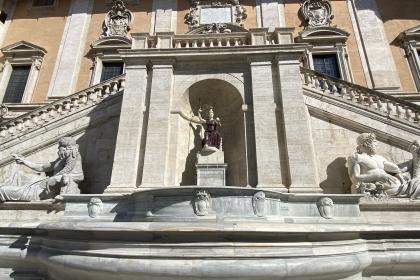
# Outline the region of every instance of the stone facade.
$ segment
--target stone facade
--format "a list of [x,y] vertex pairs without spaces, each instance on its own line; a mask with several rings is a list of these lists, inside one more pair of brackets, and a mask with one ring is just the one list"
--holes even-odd
[[[39,201],[7,201],[0,204],[0,279],[275,279],[415,279],[420,276],[419,261],[420,203],[416,195],[409,197],[403,194],[412,187],[417,194],[417,163],[410,145],[420,138],[420,108],[415,90],[412,68],[420,65],[420,57],[410,57],[410,64],[405,64],[405,46],[418,46],[416,32],[399,34],[420,25],[419,15],[391,8],[391,1],[327,0],[248,0],[198,1],[176,0],[104,1],[56,0],[48,7],[35,7],[32,1],[0,1],[0,6],[7,17],[0,25],[0,41],[3,53],[0,83],[0,102],[4,96],[13,67],[31,64],[30,85],[25,91],[25,104],[3,104],[0,124],[0,192],[15,170],[27,175],[43,175],[53,179],[55,174],[41,174],[18,164],[22,155],[34,163],[56,158],[56,144],[62,137],[72,137],[78,145],[84,177],[78,184],[78,189]],[[351,187],[359,183],[368,183],[379,187],[388,184],[368,174],[378,171],[395,181],[406,173],[404,191],[374,196]],[[313,70],[315,56],[335,54],[341,80]],[[375,133],[379,166],[366,168],[370,154],[357,148],[361,133]],[[105,66],[123,63],[122,73],[101,82],[99,76]],[[219,143],[205,142],[212,128],[218,131]],[[201,113],[207,105],[215,116],[202,117]],[[414,9],[418,5],[411,0],[400,0]],[[403,24],[401,31],[391,24],[394,20]],[[205,121],[218,121],[212,126]]]

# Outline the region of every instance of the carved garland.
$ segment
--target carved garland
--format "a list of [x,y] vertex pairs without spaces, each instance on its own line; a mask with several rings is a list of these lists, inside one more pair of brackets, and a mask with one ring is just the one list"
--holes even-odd
[[330,0],[305,0],[301,7],[301,12],[304,18],[308,25],[304,28],[312,28],[324,26],[329,26],[331,23],[334,17],[332,14],[332,8]]
[[[246,9],[242,5],[239,0],[229,0],[214,2],[216,1],[206,0],[201,1],[197,0],[191,0],[191,6],[189,11],[185,17],[185,23],[188,24],[189,28],[192,29],[200,26],[200,7],[204,6],[209,7],[232,7],[233,11],[233,23],[239,26],[243,26],[244,22],[247,17]],[[208,33],[227,33],[231,31],[225,27],[223,29],[224,23],[212,23],[214,24],[209,24],[209,28],[206,29]],[[222,28],[219,27],[222,26]]]

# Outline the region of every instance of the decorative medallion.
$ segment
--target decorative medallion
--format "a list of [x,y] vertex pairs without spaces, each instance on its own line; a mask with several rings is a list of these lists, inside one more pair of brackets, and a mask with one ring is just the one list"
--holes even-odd
[[252,199],[252,204],[254,212],[255,215],[259,217],[264,217],[266,214],[266,197],[264,192],[262,191],[258,191],[260,192],[255,193]]
[[333,217],[333,212],[334,204],[332,199],[328,197],[322,197],[324,198],[320,198],[317,203],[318,210],[321,216],[326,219],[332,219]]
[[227,28],[220,28],[225,24],[234,24],[242,27],[247,15],[246,10],[240,2],[240,0],[231,0],[217,1],[217,2],[209,0],[192,0],[189,11],[185,17],[185,23],[189,25],[190,29],[196,28],[203,25],[208,25],[207,33],[227,33],[231,31]]
[[199,190],[194,193],[194,195],[193,202],[192,202],[195,214],[198,216],[206,216],[208,213],[211,207],[211,197],[209,193],[207,191],[203,190]]
[[88,204],[88,213],[91,218],[95,218],[101,214],[103,206],[102,200],[96,197],[92,197],[94,198],[91,198]]
[[323,26],[329,26],[331,23],[334,17],[332,14],[332,8],[330,0],[305,0],[301,7],[301,12],[308,24],[307,28],[311,28]]
[[114,36],[127,37],[128,32],[133,19],[132,13],[126,8],[125,3],[121,0],[115,0],[111,9],[107,14],[105,18],[104,25],[104,31],[101,37],[107,37]]

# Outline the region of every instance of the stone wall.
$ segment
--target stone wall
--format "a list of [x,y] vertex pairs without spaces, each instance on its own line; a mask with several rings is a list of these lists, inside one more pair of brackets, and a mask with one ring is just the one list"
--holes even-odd
[[[47,53],[44,57],[38,80],[33,93],[31,102],[41,102],[45,100],[53,73],[55,63],[60,46],[60,42],[65,26],[71,0],[59,0],[56,6],[49,8],[35,8],[30,5],[32,1],[18,1],[14,10],[12,21],[8,29],[1,47],[7,46],[23,40],[37,45],[46,49]],[[4,62],[5,57],[0,52],[0,61]]]
[[[356,151],[356,139],[360,133],[352,130],[315,117],[311,116],[312,133],[316,155],[318,171],[320,180],[320,187],[327,193],[346,193],[350,192],[351,183],[346,166],[346,158]],[[406,151],[385,143],[382,139],[378,139],[377,153],[398,164],[404,163],[413,157]]]
[[402,0],[398,1],[386,0],[378,0],[377,3],[380,15],[384,25],[384,27],[394,60],[397,67],[403,91],[408,92],[416,91],[416,89],[409,66],[406,59],[404,50],[398,38],[401,32],[414,27],[420,25],[420,19],[418,11],[420,10],[420,2],[415,0]]

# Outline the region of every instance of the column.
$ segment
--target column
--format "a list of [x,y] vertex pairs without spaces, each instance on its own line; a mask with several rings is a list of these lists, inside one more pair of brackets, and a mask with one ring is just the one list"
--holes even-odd
[[300,66],[299,59],[302,54],[294,54],[284,53],[286,54],[277,56],[278,71],[279,77],[284,129],[284,140],[287,152],[287,157],[289,173],[289,182],[290,180],[289,192],[322,192],[319,186],[319,180],[317,170],[315,154],[312,138],[308,111],[304,101],[300,71]]
[[285,22],[284,5],[283,0],[258,0],[259,4],[257,7],[260,14],[258,18],[260,23],[258,27],[263,27],[268,28],[271,33],[275,28],[282,27],[286,26]]
[[386,36],[382,20],[381,20],[377,5],[375,0],[352,0],[355,12],[355,16],[363,48],[364,49],[359,51],[364,52],[367,62],[367,66],[372,80],[373,88],[377,90],[397,90],[401,88],[401,84],[394,60],[390,49],[389,42]]
[[72,0],[71,6],[62,38],[57,60],[55,66],[48,94],[48,97],[62,97],[74,93],[79,73],[81,60],[83,55],[93,4],[93,0]]
[[253,100],[253,105],[255,136],[256,158],[257,167],[258,188],[273,188],[280,191],[287,191],[283,183],[280,161],[280,155],[277,124],[275,94],[275,88],[272,77],[272,57],[252,57],[250,60]]
[[151,33],[154,34],[158,32],[169,32],[171,31],[176,32],[176,27],[177,5],[177,0],[153,0],[153,8],[152,25],[152,29]]
[[160,60],[153,60],[153,73],[151,87],[148,124],[145,151],[143,173],[141,187],[162,187],[166,185],[166,176],[168,165],[169,156],[170,130],[170,107],[173,90],[173,68],[174,60],[170,59],[164,59]]
[[124,90],[116,145],[110,186],[104,191],[108,193],[122,193],[132,191],[137,185],[138,178],[141,174],[140,158],[142,134],[145,133],[143,128],[145,109],[145,103],[148,85],[148,77],[146,63],[148,62],[144,60],[134,61],[125,61],[126,77],[126,86]]

